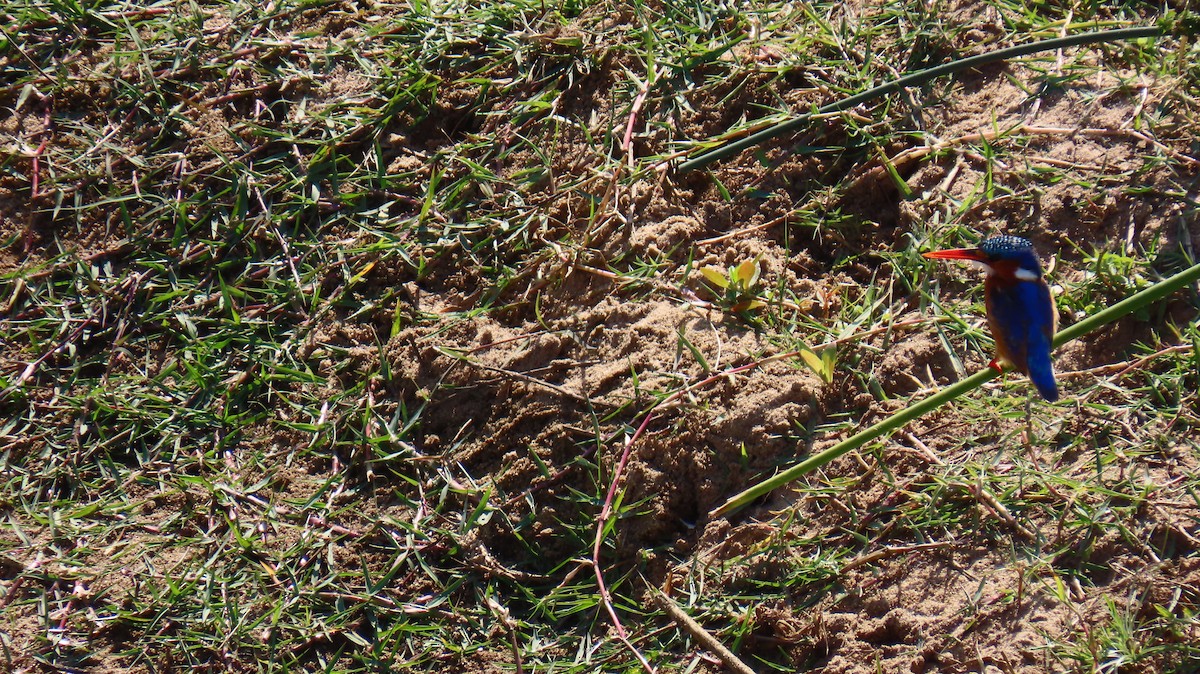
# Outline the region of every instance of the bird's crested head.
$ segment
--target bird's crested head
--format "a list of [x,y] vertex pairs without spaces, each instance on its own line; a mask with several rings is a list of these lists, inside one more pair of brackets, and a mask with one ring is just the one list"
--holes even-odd
[[1040,279],[1043,274],[1039,259],[1030,240],[1015,236],[1003,235],[989,238],[980,244],[979,249],[987,259],[982,261],[988,268],[989,273],[1004,275],[1011,275],[1017,279],[1031,281]]
[[985,269],[990,276],[1012,281],[1036,281],[1042,278],[1042,268],[1031,241],[1017,236],[1002,235],[989,238],[982,242],[978,248],[938,250],[924,253],[924,257],[932,259],[956,259],[974,262]]

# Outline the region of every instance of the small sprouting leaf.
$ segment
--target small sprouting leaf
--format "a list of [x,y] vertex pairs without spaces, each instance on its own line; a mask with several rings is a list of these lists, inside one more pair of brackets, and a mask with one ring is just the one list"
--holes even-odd
[[836,348],[832,347],[828,347],[821,352],[821,358],[824,368],[824,377],[827,383],[832,383],[833,374],[837,359],[837,355]]
[[714,174],[710,174],[714,181],[714,183],[718,190],[721,196],[723,201],[728,202],[732,201],[732,197],[730,191],[726,187]]
[[758,261],[756,258],[751,258],[739,264],[731,275],[734,279],[734,282],[744,288],[750,288],[756,284],[759,278],[760,272]]
[[819,355],[810,349],[804,348],[800,349],[800,354],[806,365],[826,383],[831,383],[833,378],[834,367],[836,363],[836,348],[830,347],[823,350]]
[[730,284],[729,280],[726,275],[724,270],[711,266],[700,267],[700,271],[709,282],[721,288],[728,288]]
[[820,357],[814,352],[807,348],[803,348],[799,351],[801,356],[807,366],[816,373],[819,374],[823,368],[823,363]]

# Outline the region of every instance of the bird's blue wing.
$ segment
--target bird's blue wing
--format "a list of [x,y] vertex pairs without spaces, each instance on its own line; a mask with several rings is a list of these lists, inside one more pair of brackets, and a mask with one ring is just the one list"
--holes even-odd
[[1000,351],[1018,370],[1027,373],[1042,397],[1050,401],[1058,400],[1058,392],[1050,358],[1054,327],[1054,309],[1048,287],[1042,282],[1020,281],[1014,284],[998,288],[992,295],[989,308],[994,315],[991,324]]
[[1028,330],[1027,362],[1028,375],[1043,398],[1051,402],[1057,400],[1059,396],[1050,356],[1054,334],[1055,312],[1051,295],[1048,286],[1043,282],[1023,282],[1021,290],[1024,299],[1031,308],[1030,314],[1031,320]]
[[1019,289],[1024,283],[998,284],[988,292],[988,317],[999,354],[1021,372],[1026,372],[1027,337],[1031,323],[1028,308]]

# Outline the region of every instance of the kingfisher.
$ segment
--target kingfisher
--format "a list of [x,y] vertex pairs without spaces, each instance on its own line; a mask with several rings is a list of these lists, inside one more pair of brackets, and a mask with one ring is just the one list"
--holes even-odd
[[988,238],[976,248],[947,249],[922,253],[925,258],[966,260],[981,266],[986,272],[984,291],[987,319],[996,344],[997,357],[989,365],[1001,372],[1001,362],[1006,362],[1030,378],[1041,397],[1050,402],[1056,401],[1059,395],[1050,356],[1058,315],[1049,287],[1044,279],[1040,261],[1030,241],[1021,237],[1005,235]]

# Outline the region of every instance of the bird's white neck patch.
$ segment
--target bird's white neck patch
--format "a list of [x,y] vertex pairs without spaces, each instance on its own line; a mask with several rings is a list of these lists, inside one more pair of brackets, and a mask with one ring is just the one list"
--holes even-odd
[[[1018,280],[1023,281],[1035,281],[1039,280],[1040,276],[1037,272],[1021,267],[1017,267],[1012,275]],[[990,276],[997,274],[996,268],[985,262],[977,260],[967,260],[969,263],[982,269]]]

